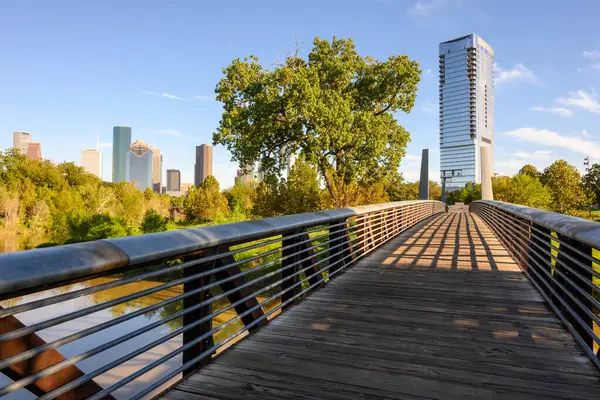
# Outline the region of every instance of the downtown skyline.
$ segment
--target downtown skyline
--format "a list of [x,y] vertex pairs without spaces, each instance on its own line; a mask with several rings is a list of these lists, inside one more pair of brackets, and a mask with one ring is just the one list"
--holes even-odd
[[[304,44],[302,52],[307,51],[315,34],[330,39],[333,35],[355,38],[359,53],[383,59],[392,54],[405,54],[420,62],[423,72],[415,107],[409,115],[398,115],[398,119],[411,134],[412,140],[400,168],[407,180],[417,180],[421,148],[431,148],[431,179],[439,180],[439,135],[437,110],[438,76],[438,43],[475,32],[492,44],[497,55],[495,173],[511,174],[527,162],[543,168],[556,158],[563,158],[582,170],[582,160],[588,154],[594,163],[600,160],[598,120],[600,108],[596,90],[600,90],[600,45],[588,20],[600,6],[592,2],[584,2],[584,12],[560,5],[551,9],[522,3],[482,4],[471,1],[432,1],[356,3],[326,25],[342,3],[323,5],[319,14],[308,14],[317,3],[311,3],[285,23],[265,24],[288,12],[289,4],[273,10],[268,4],[251,7],[242,3],[231,16],[235,22],[249,15],[257,20],[242,36],[239,28],[215,37],[208,33],[215,23],[212,17],[225,11],[217,5],[200,5],[184,1],[179,7],[165,11],[158,3],[148,2],[143,18],[135,19],[136,2],[120,6],[117,19],[131,21],[129,28],[117,28],[105,36],[96,36],[114,16],[110,15],[111,1],[101,5],[87,5],[68,2],[65,13],[42,7],[31,10],[17,3],[1,6],[9,21],[0,30],[12,39],[5,50],[7,57],[21,60],[21,65],[0,66],[0,76],[11,76],[6,89],[0,96],[0,131],[31,131],[43,145],[43,157],[57,161],[79,161],[81,150],[92,147],[98,132],[104,157],[104,178],[110,181],[112,126],[121,123],[135,127],[131,140],[143,139],[162,150],[164,169],[180,169],[182,182],[193,182],[195,145],[212,142],[212,135],[220,120],[222,104],[214,100],[213,89],[222,75],[220,70],[235,58],[255,54],[266,64],[275,63],[294,47],[294,38]],[[213,155],[215,176],[224,188],[232,185],[238,168],[223,147],[215,146]],[[48,18],[59,24],[66,19],[74,20],[75,24],[44,35],[46,49],[39,45],[42,22]],[[567,33],[555,32],[543,19],[563,16],[570,29]],[[0,147],[11,148],[10,137],[0,134]],[[511,29],[507,30],[501,21],[511,17]],[[90,24],[90,15],[95,15],[96,22]],[[74,46],[82,51],[69,52]]]

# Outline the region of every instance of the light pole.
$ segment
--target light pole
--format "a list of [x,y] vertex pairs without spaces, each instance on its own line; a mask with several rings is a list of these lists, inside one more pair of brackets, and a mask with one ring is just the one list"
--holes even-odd
[[[589,172],[590,168],[590,157],[588,156],[586,156],[583,163],[585,168],[585,172],[586,174]],[[589,215],[590,218],[592,215],[592,210],[591,212],[592,206],[590,202],[588,209]],[[590,190],[589,186],[588,189],[589,190]]]

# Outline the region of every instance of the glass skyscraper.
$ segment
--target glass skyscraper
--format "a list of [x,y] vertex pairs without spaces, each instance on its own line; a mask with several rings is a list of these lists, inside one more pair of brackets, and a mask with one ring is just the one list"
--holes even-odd
[[129,161],[129,174],[130,182],[134,184],[138,190],[143,191],[148,188],[152,188],[153,166],[153,153],[149,145],[142,140],[138,140],[130,146],[130,152],[128,157]]
[[491,158],[490,162],[493,167],[494,127],[494,115],[493,111],[494,101],[494,54],[492,48],[480,37],[474,34],[441,43],[439,47],[440,77],[439,95],[440,115],[440,151],[441,155],[440,166],[441,180],[445,182],[447,191],[462,189],[467,182],[481,183],[480,147],[489,145]]
[[113,129],[113,148],[112,171],[112,182],[116,183],[124,181],[129,181],[129,169],[128,154],[130,150],[131,142],[131,128],[124,126],[115,126]]

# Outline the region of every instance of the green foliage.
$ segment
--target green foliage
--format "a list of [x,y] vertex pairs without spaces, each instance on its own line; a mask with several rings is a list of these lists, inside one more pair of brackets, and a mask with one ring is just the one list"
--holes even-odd
[[418,182],[411,182],[405,183],[402,175],[396,173],[390,175],[387,180],[386,188],[386,192],[390,201],[395,201],[414,200],[418,199],[418,194],[419,186]]
[[525,175],[529,176],[533,178],[539,179],[541,175],[537,168],[531,164],[527,164],[521,168],[518,173],[518,175]]
[[218,214],[227,215],[229,211],[227,198],[220,191],[219,183],[214,177],[209,175],[200,185],[198,188],[192,187],[188,192],[183,202],[184,214],[188,220],[197,220],[204,221],[214,219]]
[[429,180],[429,199],[441,201],[441,197],[442,191],[441,187],[437,182]]
[[564,213],[574,212],[578,209],[590,203],[590,202],[583,189],[581,178],[577,169],[563,160],[558,160],[545,169],[542,174],[540,180],[549,190],[552,200],[550,208],[553,211]]
[[543,185],[535,174],[524,173],[522,168],[519,173],[512,177],[500,176],[492,178],[492,186],[495,200],[528,206],[529,207],[544,209],[549,209],[552,199],[550,193],[547,187]]
[[145,212],[142,223],[140,228],[143,233],[149,233],[162,232],[167,230],[168,218],[163,217],[159,214],[153,209],[150,209]]
[[600,198],[600,164],[594,163],[583,177],[582,180],[584,187],[588,193],[588,197],[593,197],[597,203]]
[[279,197],[281,201],[284,214],[294,214],[315,211],[320,208],[321,196],[321,191],[319,184],[317,171],[307,162],[300,157],[294,165],[291,170],[287,181],[281,184]]
[[539,179],[527,174],[518,174],[511,178],[509,196],[510,194],[510,203],[519,204],[535,208],[546,209],[551,205],[552,198],[547,187],[543,186]]
[[114,184],[105,182],[71,162],[62,163],[56,166],[46,161],[30,160],[12,148],[0,154],[0,234],[15,234],[19,233],[46,236],[50,236],[53,243],[61,244],[67,241],[90,240],[97,237],[115,237],[123,234],[123,229],[130,234],[136,231],[146,211],[153,208],[159,216],[165,217],[169,215],[170,197],[149,191],[142,193],[129,183]]
[[68,225],[69,237],[64,243],[76,243],[125,236],[129,233],[126,226],[125,221],[111,216],[107,214],[97,214],[90,216],[74,216],[68,218]]
[[253,182],[244,184],[240,179],[237,179],[233,187],[229,189],[224,190],[223,193],[228,202],[229,210],[232,215],[237,215],[249,217],[256,197],[255,186]]
[[279,183],[276,181],[266,181],[262,180],[256,187],[255,195],[255,200],[252,211],[255,216],[260,217],[270,217],[283,214],[282,202],[280,200]]
[[474,201],[481,199],[481,185],[468,182],[463,189],[454,191],[447,193],[447,204],[454,204],[458,202],[461,202],[465,204],[469,204]]
[[347,206],[351,203],[352,186],[381,171],[396,171],[410,136],[394,117],[396,111],[410,112],[414,104],[420,75],[419,65],[404,55],[389,57],[385,62],[358,55],[353,40],[333,38],[331,42],[316,37],[307,59],[294,55],[287,58],[283,64],[271,69],[264,68],[254,56],[235,60],[223,70],[224,76],[215,89],[217,99],[225,105],[220,125],[213,137],[213,143],[226,145],[239,165],[252,165],[258,160],[266,173],[278,175],[290,154],[299,152],[310,164],[315,166],[336,206]]

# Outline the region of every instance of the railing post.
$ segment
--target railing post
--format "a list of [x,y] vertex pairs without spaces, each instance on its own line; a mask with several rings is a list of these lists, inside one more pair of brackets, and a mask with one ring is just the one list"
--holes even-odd
[[[552,279],[549,275],[552,273],[551,260],[552,249],[550,236],[552,231],[549,229],[531,222],[530,228],[531,234],[530,243],[528,243],[528,254],[526,259],[531,261],[529,267],[537,270],[531,275],[532,279],[536,280],[544,292],[551,298],[553,297],[549,288],[551,284]],[[547,274],[543,272],[545,270]]]
[[[594,312],[592,302],[575,288],[574,285],[587,292],[592,296],[594,294],[589,285],[592,280],[592,273],[581,267],[567,258],[567,256],[578,261],[583,264],[588,266],[592,269],[592,262],[582,255],[592,256],[592,248],[578,241],[559,234],[560,245],[558,252],[558,261],[554,267],[563,274],[567,278],[574,283],[572,284],[558,274],[553,277],[572,294],[571,295],[581,302],[589,311]],[[593,331],[594,327],[593,319],[587,314],[582,309],[572,298],[564,293],[563,289],[556,287],[557,290],[561,295],[562,300],[570,306],[581,320]],[[561,310],[571,324],[580,335],[588,346],[592,349],[594,348],[594,340],[587,330],[566,310],[564,305],[560,304],[556,304]],[[564,268],[565,264],[570,268]]]
[[329,275],[333,274],[337,270],[345,265],[347,262],[342,261],[347,245],[342,245],[342,244],[346,235],[346,227],[338,224],[345,222],[345,219],[340,219],[329,224],[329,249],[328,253],[330,266],[328,269]]
[[[183,351],[183,364],[198,356],[214,345],[213,336],[211,335],[188,349]],[[188,330],[183,333],[183,346],[212,330],[212,319],[209,319]],[[212,304],[208,304],[188,313],[183,315],[183,327],[187,326],[198,321],[212,313]],[[211,290],[205,290],[183,299],[183,309],[187,309],[211,298],[212,296]],[[209,275],[186,282],[183,286],[183,292],[187,293],[202,287],[210,283],[213,275]],[[214,268],[214,262],[207,262],[185,268],[183,274],[186,277],[198,274]],[[212,352],[192,367],[183,371],[183,377],[187,376],[199,368],[209,363],[212,355]],[[196,256],[186,257],[184,261],[189,261],[196,258],[215,254],[214,250],[208,251]]]
[[[302,235],[298,235],[302,230],[295,230],[283,234],[282,247],[282,257],[283,259],[281,263],[282,273],[282,281],[281,288],[283,293],[281,297],[281,302],[284,303],[294,297],[301,289],[299,286],[294,286],[299,282],[300,278],[297,272],[301,269],[297,263],[295,266],[289,267],[299,259],[299,247],[297,243],[304,237]],[[293,303],[289,303],[282,308],[284,310],[290,307]]]

